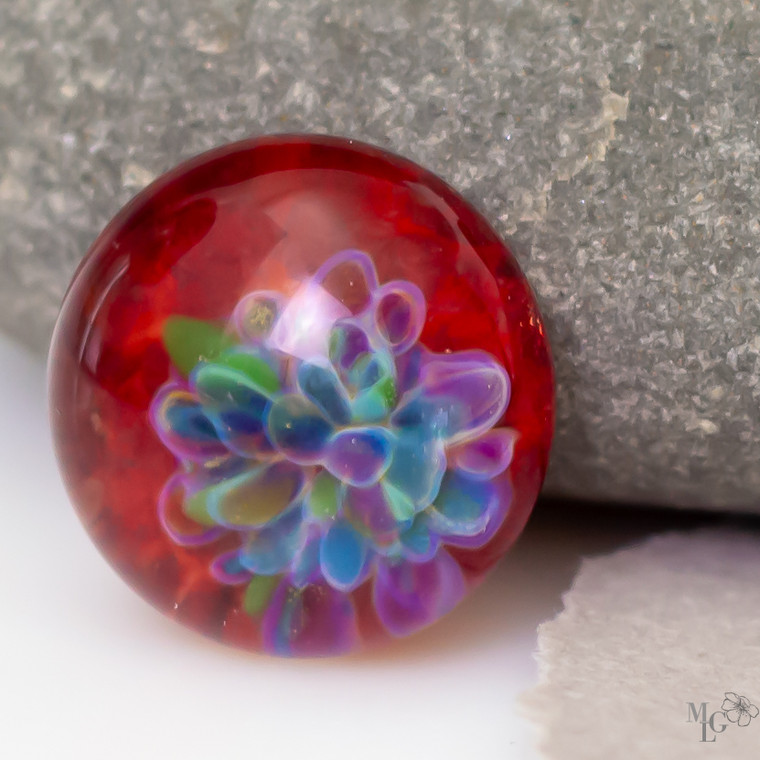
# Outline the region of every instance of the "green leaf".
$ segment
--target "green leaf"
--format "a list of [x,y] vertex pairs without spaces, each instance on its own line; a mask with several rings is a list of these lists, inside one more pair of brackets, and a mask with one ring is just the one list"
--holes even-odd
[[387,376],[376,383],[375,388],[385,403],[388,409],[390,409],[395,405],[397,398],[397,392],[395,382],[391,376]]
[[314,516],[321,520],[331,519],[335,517],[339,508],[340,492],[340,482],[326,471],[322,471],[316,477],[312,485],[308,500],[308,505]]
[[272,593],[280,580],[280,576],[276,575],[270,576],[259,575],[253,577],[246,590],[243,599],[243,609],[248,615],[255,616],[259,615],[264,609],[268,603]]
[[237,340],[218,326],[212,323],[184,316],[171,316],[164,323],[162,334],[164,345],[175,367],[186,377],[200,361],[211,361],[236,344]]
[[243,373],[259,388],[266,394],[271,396],[281,388],[278,376],[265,360],[258,356],[242,352],[231,352],[221,359],[219,363]]
[[391,511],[397,521],[403,522],[412,518],[415,514],[414,502],[401,490],[384,481],[381,485]]

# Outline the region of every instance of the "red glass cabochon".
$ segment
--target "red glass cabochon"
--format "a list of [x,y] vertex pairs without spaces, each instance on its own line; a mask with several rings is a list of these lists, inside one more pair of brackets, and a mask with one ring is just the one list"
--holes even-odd
[[[222,582],[208,570],[216,558],[240,545],[242,534],[229,529],[217,539],[197,546],[181,546],[163,528],[156,509],[167,482],[178,469],[177,456],[161,441],[148,412],[159,391],[176,372],[166,344],[166,321],[178,315],[229,328],[231,314],[246,293],[283,292],[287,298],[333,256],[346,249],[365,252],[375,267],[378,285],[394,281],[410,282],[424,295],[425,311],[418,343],[426,353],[458,356],[460,352],[483,351],[506,369],[510,387],[509,403],[492,428],[517,431],[507,472],[511,493],[508,508],[486,545],[474,548],[443,542],[441,551],[454,561],[468,590],[478,583],[519,535],[530,513],[545,473],[552,436],[554,392],[550,353],[536,303],[512,254],[477,211],[439,178],[407,160],[356,141],[320,136],[289,135],[258,138],[228,145],[195,158],[168,172],[131,201],[104,230],[83,260],[66,295],[53,339],[50,357],[50,396],[54,441],[65,483],[79,516],[102,553],[128,583],[158,609],[206,635],[238,647],[287,654],[322,655],[352,650],[383,638],[415,631],[439,616],[432,613],[407,627],[390,625],[377,610],[374,567],[366,566],[364,579],[337,599],[335,590],[323,581],[282,589],[278,622],[267,634],[265,621],[246,603],[247,583]],[[350,619],[339,643],[332,640],[330,612],[320,608],[341,603],[346,597]],[[337,294],[352,309],[350,293]]]

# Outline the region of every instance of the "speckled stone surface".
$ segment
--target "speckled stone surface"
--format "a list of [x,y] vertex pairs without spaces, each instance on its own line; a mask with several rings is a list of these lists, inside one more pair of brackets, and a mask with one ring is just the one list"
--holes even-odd
[[0,4],[0,326],[44,351],[61,296],[79,258],[110,216],[151,179],[183,159],[221,143],[264,132],[313,131],[356,137],[404,154],[440,174],[479,207],[501,233],[517,242],[517,254],[539,298],[554,347],[558,386],[557,437],[547,488],[553,494],[615,501],[760,510],[760,278],[760,7],[738,0],[652,1],[443,0],[367,3],[362,0],[190,0],[111,3],[100,0],[41,0]]

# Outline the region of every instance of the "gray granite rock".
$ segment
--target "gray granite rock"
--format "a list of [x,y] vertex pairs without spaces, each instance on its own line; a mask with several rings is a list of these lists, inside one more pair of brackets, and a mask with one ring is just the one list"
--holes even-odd
[[558,386],[557,437],[547,491],[564,496],[702,507],[760,510],[760,428],[759,421],[760,227],[760,9],[742,0],[524,0],[384,0],[381,4],[358,0],[143,0],[138,4],[96,0],[21,0],[0,4],[0,326],[44,350],[62,293],[77,262],[103,225],[129,197],[172,164],[215,145],[256,133],[306,130],[353,136],[402,153],[442,175],[484,211],[499,231],[517,241],[519,258],[539,297],[554,347]]

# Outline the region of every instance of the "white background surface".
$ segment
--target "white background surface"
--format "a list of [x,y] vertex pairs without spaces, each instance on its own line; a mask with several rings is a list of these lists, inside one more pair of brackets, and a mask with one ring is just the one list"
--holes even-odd
[[77,520],[60,483],[49,440],[43,362],[0,335],[0,481],[2,485],[0,675],[0,756],[7,758],[234,758],[433,759],[462,758],[526,760],[534,757],[532,730],[515,709],[516,696],[537,681],[537,670],[533,655],[537,625],[562,609],[560,595],[570,584],[581,554],[601,552],[630,541],[648,529],[632,518],[600,519],[590,531],[587,510],[580,521],[554,507],[547,518],[540,509],[522,539],[483,586],[442,622],[414,637],[369,654],[326,660],[287,660],[239,652],[208,641],[160,615],[127,588],[100,557]]

